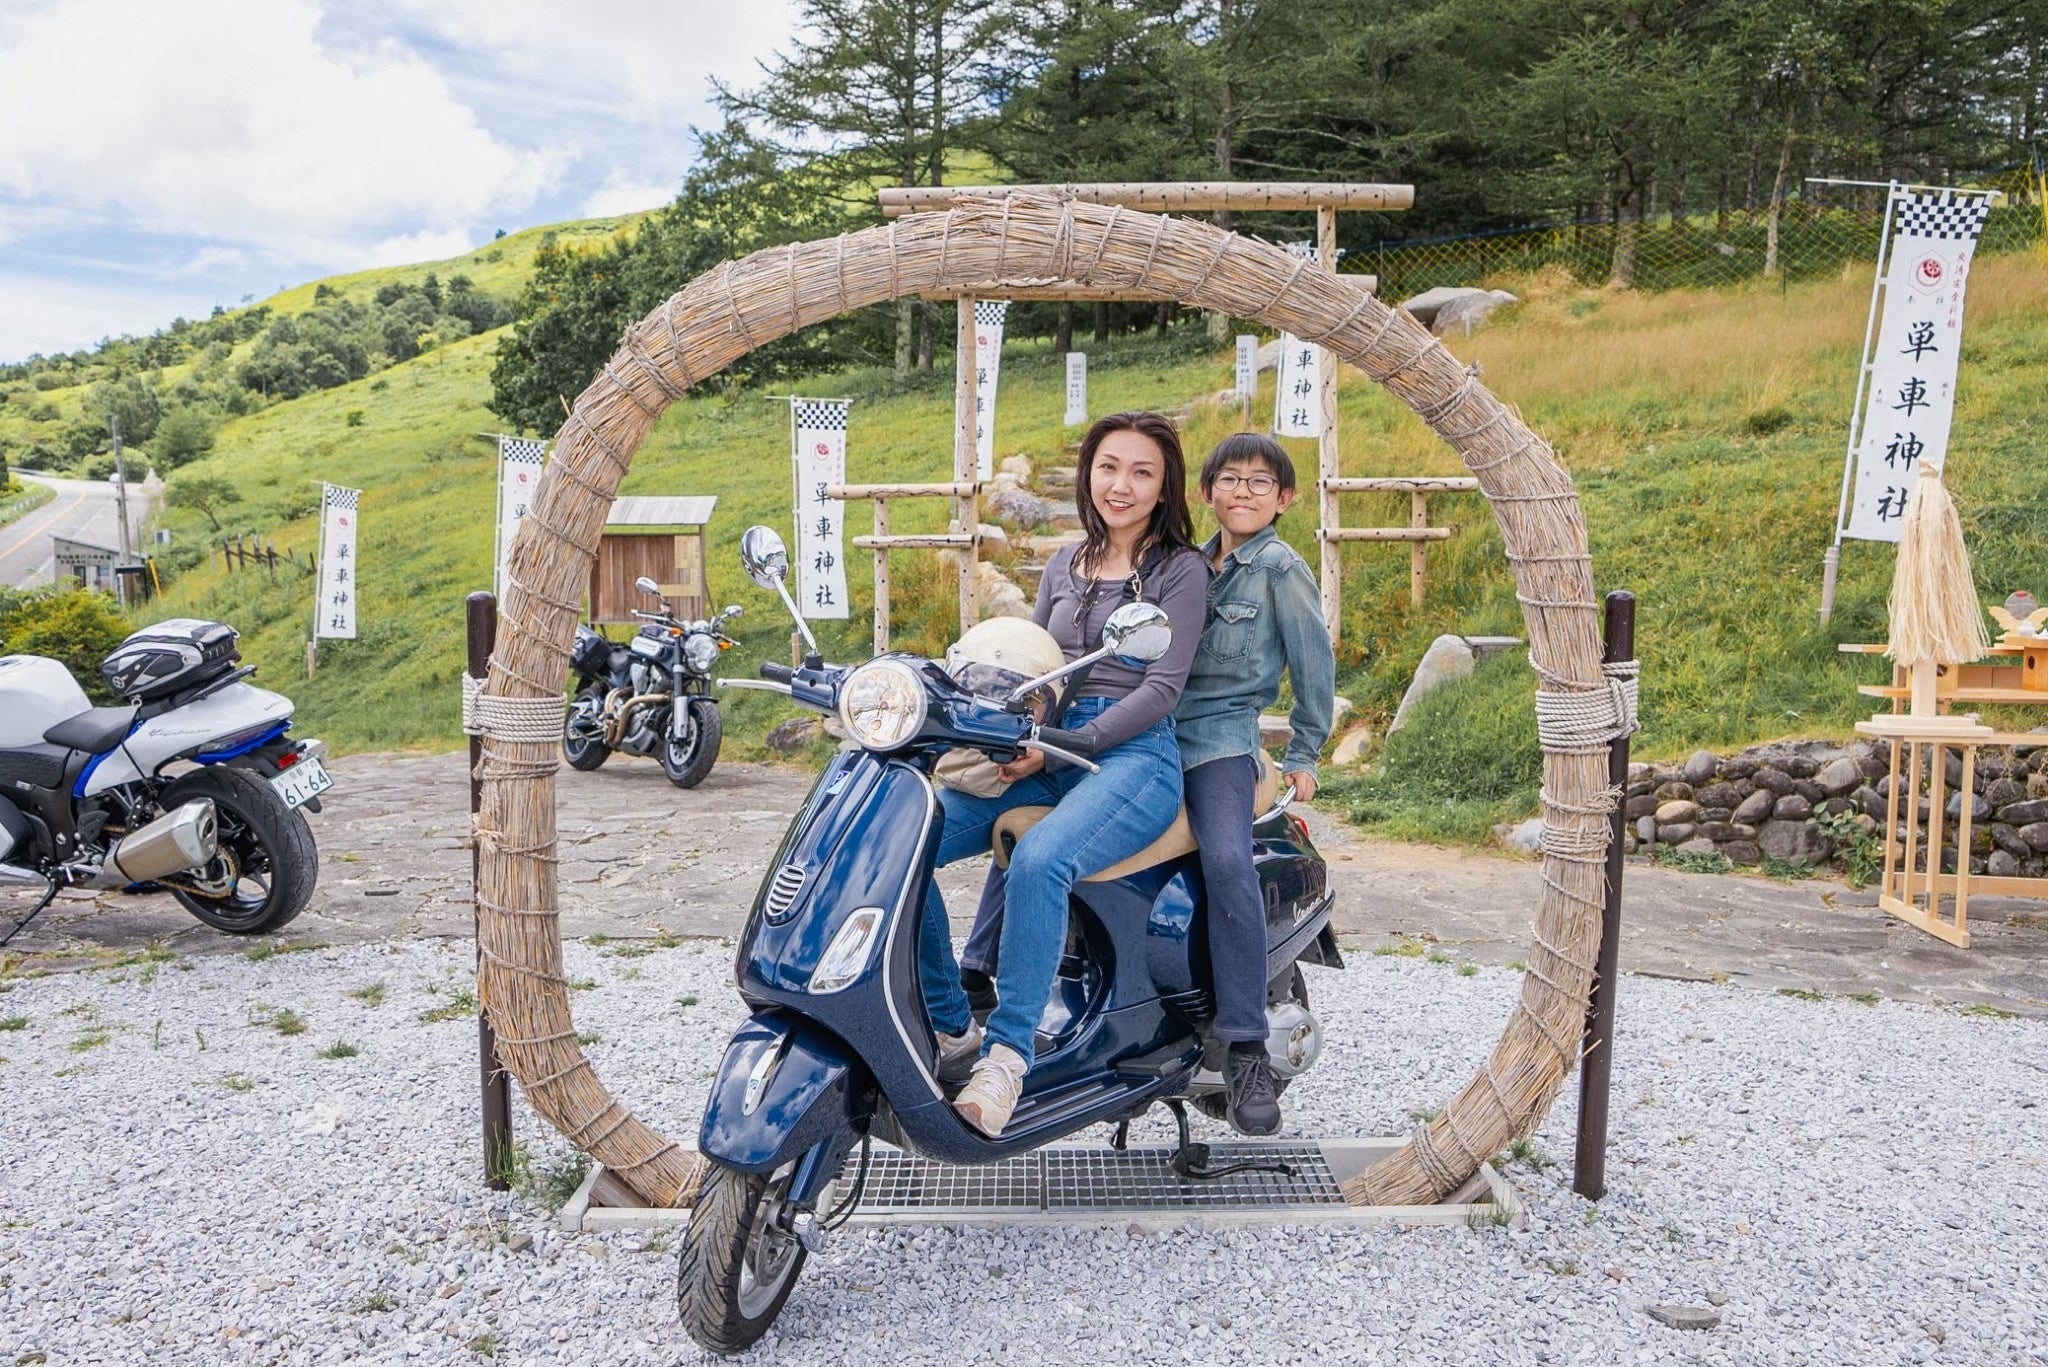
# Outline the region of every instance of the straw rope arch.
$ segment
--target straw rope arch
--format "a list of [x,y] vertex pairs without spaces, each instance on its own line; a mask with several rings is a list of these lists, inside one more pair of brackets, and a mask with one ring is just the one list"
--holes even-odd
[[[1617,692],[1601,667],[1600,617],[1577,490],[1550,448],[1411,317],[1308,260],[1203,223],[1039,196],[970,201],[838,238],[764,250],[704,273],[628,331],[623,345],[576,402],[511,554],[500,631],[482,696],[500,714],[559,705],[569,649],[603,520],[634,453],[667,404],[764,343],[844,312],[909,294],[958,292],[985,281],[1019,278],[1071,281],[1253,319],[1323,344],[1385,386],[1449,442],[1480,482],[1502,533],[1528,632],[1544,741],[1545,881],[1520,998],[1480,1072],[1404,1148],[1355,1179],[1346,1196],[1363,1205],[1438,1201],[1472,1175],[1481,1161],[1536,1127],[1577,1060],[1599,939],[1608,815],[1614,802],[1597,727],[1558,726],[1560,719],[1600,715]],[[485,721],[481,768],[478,988],[505,1062],[537,1111],[651,1205],[684,1205],[694,1198],[705,1161],[649,1128],[609,1093],[578,1046],[563,968],[557,897],[553,740]]]

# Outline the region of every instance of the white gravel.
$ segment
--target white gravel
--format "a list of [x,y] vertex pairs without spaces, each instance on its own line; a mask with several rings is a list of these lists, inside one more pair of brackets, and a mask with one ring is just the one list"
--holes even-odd
[[[2048,1213],[2043,1210],[2048,1024],[1900,1005],[1800,1000],[1731,988],[1628,979],[1616,1073],[1610,1195],[1595,1209],[1567,1190],[1574,1105],[1563,1101],[1537,1141],[1543,1164],[1510,1168],[1531,1209],[1526,1230],[1261,1230],[849,1231],[807,1268],[778,1327],[749,1360],[780,1363],[1531,1362],[2040,1362],[2048,1359]],[[468,984],[465,949],[419,945],[160,964],[15,982],[0,1004],[0,1081],[0,1364],[362,1362],[674,1363],[698,1358],[674,1316],[672,1254],[641,1235],[563,1236],[538,1202],[485,1193],[478,1180],[474,1026],[419,1018]],[[1334,1135],[1402,1131],[1412,1109],[1439,1105],[1492,1044],[1519,987],[1515,974],[1359,954],[1344,974],[1313,971],[1310,985],[1329,1035],[1324,1062],[1287,1096],[1289,1132]],[[656,1123],[687,1133],[736,1008],[727,947],[687,947],[622,958],[613,947],[570,947],[579,1021],[605,1078]],[[1725,1297],[1722,1325],[1704,1333],[1664,1328],[1647,1307]],[[515,1121],[541,1167],[567,1153],[521,1106]],[[308,1024],[289,1037],[260,1022],[286,1007]],[[339,1040],[360,1048],[353,1058],[319,1056]],[[380,1006],[346,993],[381,982]]]

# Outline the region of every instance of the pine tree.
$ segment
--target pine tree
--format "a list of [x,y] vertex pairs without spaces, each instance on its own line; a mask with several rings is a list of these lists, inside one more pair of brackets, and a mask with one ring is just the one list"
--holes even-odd
[[[819,167],[830,167],[841,185],[937,186],[945,183],[950,158],[973,144],[975,131],[987,113],[987,60],[999,32],[996,0],[803,0],[793,50],[763,67],[764,81],[749,91],[718,83],[717,98],[728,119],[757,127],[786,156],[812,156]],[[895,363],[899,378],[909,371],[914,341],[911,300],[897,304]],[[932,328],[927,327],[926,366]]]

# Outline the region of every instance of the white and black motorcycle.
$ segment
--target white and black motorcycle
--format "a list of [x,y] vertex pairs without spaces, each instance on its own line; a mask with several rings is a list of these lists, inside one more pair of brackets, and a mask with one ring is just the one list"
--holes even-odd
[[29,654],[0,656],[0,883],[48,885],[42,901],[0,938],[12,938],[65,887],[165,889],[205,924],[238,935],[276,930],[307,906],[317,879],[317,852],[303,810],[319,811],[319,795],[334,784],[323,765],[324,743],[288,738],[293,702],[244,682],[255,668],[239,665],[238,632],[223,623],[176,618],[133,633],[105,659],[100,673],[125,705],[95,708],[64,664]]
[[[615,750],[638,756],[655,755],[672,784],[691,789],[713,769],[723,739],[717,701],[709,694],[711,671],[721,652],[738,644],[721,630],[742,608],[730,606],[706,621],[685,621],[665,612],[633,612],[644,623],[626,645],[615,644],[588,625],[579,623],[570,659],[576,690],[564,720],[563,752],[571,767],[585,772],[599,768]],[[660,586],[645,576],[636,579],[636,588],[660,600]]]

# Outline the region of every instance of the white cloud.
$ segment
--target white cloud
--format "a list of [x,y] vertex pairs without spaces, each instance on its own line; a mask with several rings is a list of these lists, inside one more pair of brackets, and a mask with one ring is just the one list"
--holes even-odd
[[591,218],[611,217],[662,206],[675,198],[678,191],[678,183],[641,181],[614,172],[601,186],[582,201],[579,212],[582,217]]
[[141,230],[253,246],[276,261],[350,264],[367,244],[403,231],[433,233],[532,202],[559,172],[565,151],[511,147],[484,128],[439,72],[416,54],[392,42],[349,52],[324,46],[316,35],[322,12],[309,0],[67,0],[9,9],[0,17],[0,192],[24,216],[77,215]]
[[365,264],[371,267],[401,265],[447,259],[468,254],[476,244],[471,234],[459,229],[430,230],[390,237],[373,244],[365,255]]
[[91,345],[103,337],[127,334],[144,335],[168,324],[173,317],[204,318],[218,301],[232,305],[234,300],[219,300],[203,285],[180,289],[155,288],[129,280],[104,284],[10,272],[0,272],[0,298],[7,302],[0,310],[0,358],[15,360],[37,353],[53,354]]
[[707,120],[710,77],[746,85],[756,79],[755,61],[767,58],[795,26],[792,0],[619,0],[567,9],[556,0],[377,0],[393,20],[415,26],[442,44],[485,60],[500,76],[529,86],[547,98],[573,96],[600,105],[618,117],[654,124]]

